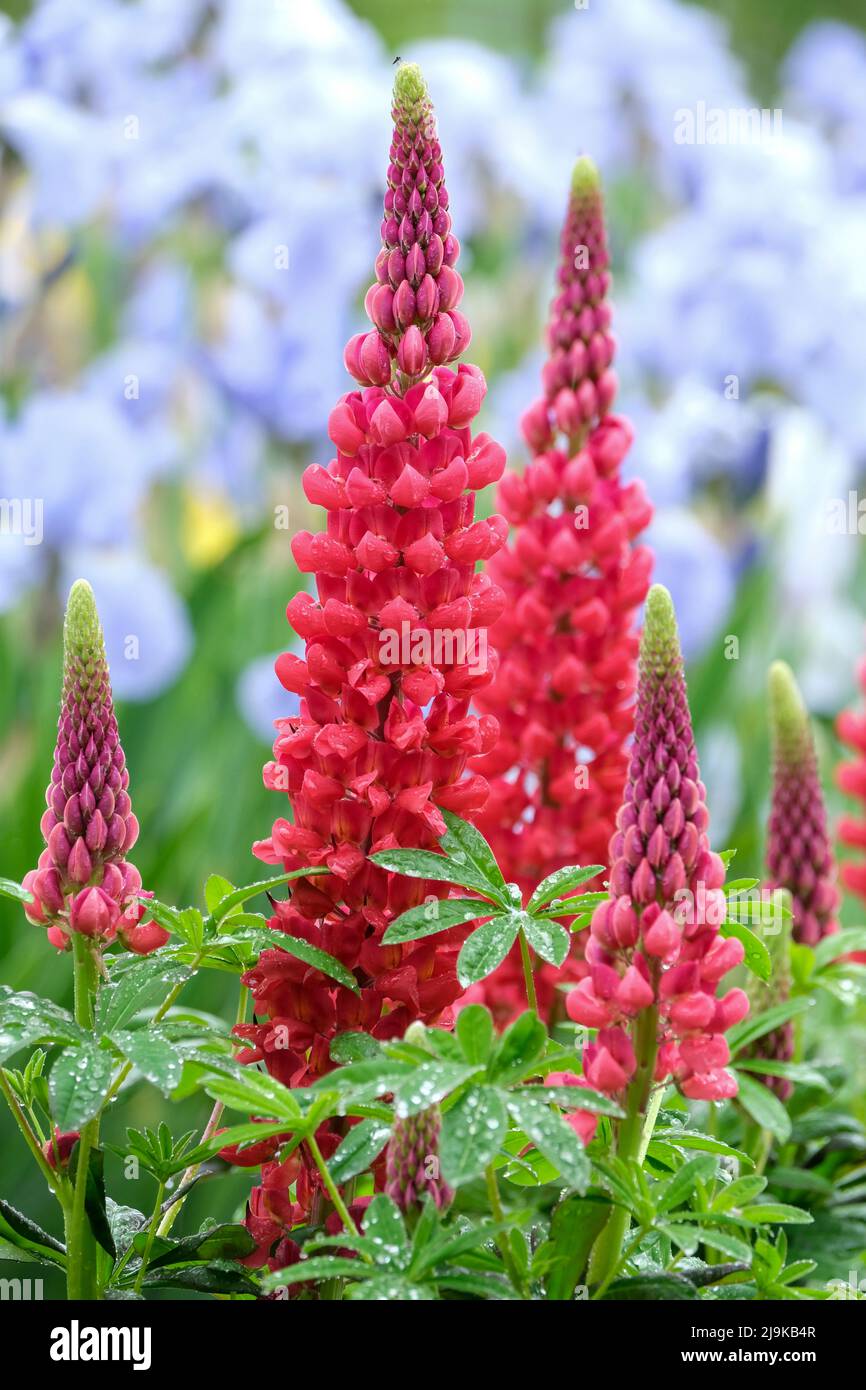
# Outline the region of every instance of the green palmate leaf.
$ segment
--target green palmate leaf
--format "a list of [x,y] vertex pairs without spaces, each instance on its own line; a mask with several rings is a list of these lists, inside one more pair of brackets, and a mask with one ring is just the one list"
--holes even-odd
[[714,1175],[717,1165],[715,1157],[711,1155],[703,1155],[686,1161],[673,1177],[666,1182],[656,1203],[658,1212],[663,1215],[674,1210],[685,1202],[695,1191],[699,1183],[707,1181]]
[[520,1094],[532,1096],[550,1104],[554,1104],[564,1109],[573,1110],[584,1110],[594,1113],[599,1113],[616,1118],[622,1118],[624,1113],[621,1107],[608,1096],[589,1087],[580,1087],[572,1085],[554,1086],[527,1084],[520,1087]]
[[183,939],[197,950],[202,946],[204,939],[204,920],[200,911],[194,907],[188,907],[178,912],[178,930]]
[[434,1301],[436,1296],[432,1287],[414,1283],[404,1277],[388,1273],[384,1273],[351,1285],[346,1290],[345,1297],[351,1301],[395,1301],[399,1302],[418,1301]]
[[671,1126],[654,1129],[654,1138],[666,1141],[680,1149],[691,1150],[698,1150],[734,1158],[749,1168],[754,1167],[754,1162],[748,1154],[731,1146],[723,1141],[695,1130]]
[[411,1267],[413,1276],[417,1278],[448,1263],[458,1261],[470,1251],[475,1251],[481,1246],[509,1229],[509,1223],[505,1221],[498,1223],[483,1220],[474,1226],[455,1233],[453,1228],[441,1231],[418,1252],[414,1254]]
[[780,1142],[785,1143],[790,1136],[792,1127],[791,1120],[784,1106],[768,1088],[747,1074],[737,1073],[739,1088],[737,1099],[742,1108],[763,1128],[768,1130]]
[[[531,896],[526,909],[531,912],[538,907],[554,899],[568,894],[575,888],[604,872],[604,867],[599,865],[585,866],[566,866],[549,875],[540,883]],[[576,912],[581,910],[581,901],[578,896],[570,910]],[[601,899],[605,898],[607,894],[601,894]]]
[[[169,1248],[150,1261],[149,1270],[223,1259],[239,1259],[251,1253],[255,1248],[255,1241],[245,1227],[238,1224],[224,1223],[172,1242]],[[133,1244],[137,1253],[143,1253],[147,1240],[147,1232],[140,1232],[134,1239]]]
[[237,1264],[226,1261],[175,1268],[161,1268],[147,1273],[143,1282],[144,1288],[176,1288],[220,1295],[244,1295],[257,1298],[260,1286]]
[[92,1040],[81,1044],[67,1047],[54,1062],[49,1078],[49,1091],[53,1121],[61,1132],[79,1129],[99,1112],[111,1084],[113,1073],[112,1055]]
[[714,1227],[711,1231],[701,1230],[701,1242],[710,1249],[716,1250],[734,1260],[740,1261],[748,1265],[751,1260],[751,1248],[748,1242],[733,1235],[728,1231],[721,1231]]
[[344,1278],[356,1280],[368,1277],[371,1267],[359,1260],[333,1256],[323,1256],[304,1259],[290,1267],[264,1275],[260,1287],[266,1292],[275,1292],[297,1283]]
[[439,1155],[443,1177],[453,1187],[457,1188],[480,1176],[496,1156],[509,1126],[503,1100],[495,1090],[489,1087],[471,1086],[443,1116],[439,1144]]
[[404,1269],[408,1267],[411,1256],[411,1249],[402,1218],[396,1204],[387,1195],[379,1194],[372,1199],[365,1213],[363,1221],[363,1231],[366,1238],[373,1241],[378,1250],[376,1264]]
[[[224,1148],[237,1145],[243,1148],[277,1135],[284,1135],[287,1131],[284,1122],[280,1121],[269,1123],[251,1121],[246,1123],[231,1126],[183,1153],[176,1162],[165,1166],[172,1168],[174,1173],[183,1171],[187,1167],[193,1164],[206,1162],[215,1157]],[[288,1148],[296,1147],[295,1143]]]
[[740,893],[751,892],[759,883],[758,878],[742,878],[728,881],[725,885],[725,893],[728,898],[734,897]]
[[823,938],[814,949],[814,958],[815,968],[820,970],[837,960],[842,956],[851,952],[866,951],[866,927],[853,927]]
[[782,1189],[817,1193],[822,1196],[833,1198],[835,1190],[832,1182],[818,1173],[810,1169],[775,1166],[772,1171],[772,1180],[774,1189]]
[[727,1036],[732,1055],[735,1055],[758,1038],[778,1028],[784,1023],[808,1010],[812,1005],[812,999],[800,997],[785,1002],[753,1017],[748,1017],[730,1029]]
[[767,1179],[761,1175],[749,1175],[733,1181],[713,1198],[712,1207],[713,1211],[728,1211],[749,1203],[767,1187]]
[[382,939],[382,945],[391,945],[419,939],[432,935],[457,925],[461,925],[491,914],[491,903],[470,898],[444,899],[432,898],[427,902],[410,908],[390,923]]
[[17,1259],[66,1267],[65,1246],[4,1200],[0,1200],[0,1258]]
[[524,1079],[543,1055],[547,1042],[547,1030],[534,1012],[526,1010],[505,1031],[500,1038],[489,1064],[490,1079],[501,1087]]
[[699,1296],[694,1284],[683,1276],[657,1273],[640,1275],[630,1278],[618,1278],[611,1283],[601,1301],[674,1301],[697,1300]]
[[558,922],[535,917],[525,912],[523,926],[528,943],[542,959],[558,967],[562,965],[572,944],[570,934]]
[[431,1060],[416,1067],[396,1088],[394,1094],[395,1113],[401,1118],[409,1117],[439,1102],[447,1095],[478,1074],[479,1067],[448,1061]]
[[770,954],[763,942],[749,927],[729,917],[720,928],[720,934],[724,937],[734,937],[740,941],[744,948],[744,963],[749,970],[764,982],[769,981],[772,973],[772,962]]
[[552,1300],[571,1300],[576,1286],[585,1271],[593,1244],[609,1218],[611,1208],[607,1202],[573,1196],[559,1203],[552,1214],[550,1242],[552,1257],[545,1283],[548,1298]]
[[219,901],[217,908],[213,913],[214,920],[218,923],[249,899],[271,891],[292,880],[303,877],[313,877],[329,873],[326,866],[302,868],[232,890]]
[[390,1136],[390,1125],[378,1119],[364,1119],[350,1129],[327,1164],[332,1179],[337,1183],[343,1183],[370,1168],[384,1148]]
[[224,1059],[201,1057],[201,1062],[209,1068],[200,1085],[215,1099],[219,1099],[232,1108],[283,1121],[287,1130],[304,1129],[306,1122],[301,1106],[292,1091],[270,1076]]
[[797,1207],[780,1203],[762,1203],[752,1205],[742,1210],[740,1214],[742,1219],[751,1225],[758,1224],[811,1224],[815,1219],[809,1212]]
[[517,937],[518,930],[522,926],[525,914],[516,912],[495,915],[473,932],[463,944],[457,962],[457,974],[460,984],[465,988],[491,974],[507,955]]
[[132,1018],[158,1001],[163,1002],[175,987],[191,978],[191,971],[185,966],[170,962],[157,956],[151,956],[141,960],[137,960],[112,977],[111,983],[100,991],[97,1002],[96,1027],[102,1033],[109,1034],[126,1025]]
[[461,864],[444,855],[429,851],[407,849],[382,851],[369,855],[370,859],[381,867],[405,876],[450,884],[474,890],[488,897],[493,897],[493,890],[489,881],[467,860]]
[[405,1079],[415,1072],[415,1064],[400,1058],[394,1058],[384,1054],[343,1066],[316,1081],[310,1089],[314,1091],[327,1089],[350,1095],[353,1100],[370,1099],[394,1090]]
[[181,914],[179,910],[154,898],[141,894],[138,897],[138,902],[147,909],[149,915],[169,932],[177,935],[184,936],[180,922]]
[[23,903],[29,903],[33,901],[33,895],[19,883],[5,878],[0,878],[0,895]]
[[483,877],[496,894],[503,895],[508,900],[506,884],[498,864],[488,843],[475,826],[459,818],[452,812],[445,810],[443,814],[448,829],[441,841],[441,846],[451,860],[459,864],[467,862]]
[[318,970],[355,994],[360,994],[360,988],[354,976],[337,958],[302,939],[280,933],[277,940],[273,945]]
[[340,1034],[335,1037],[330,1046],[330,1057],[335,1063],[344,1064],[378,1057],[382,1055],[382,1045],[368,1034],[356,1031],[349,1031]]
[[69,1012],[50,1001],[28,992],[15,992],[3,985],[0,989],[0,1063],[23,1047],[36,1043],[44,1044],[85,1042],[88,1036],[76,1023]]
[[561,1116],[537,1098],[523,1095],[518,1091],[507,1094],[506,1104],[512,1119],[548,1161],[555,1166],[565,1182],[579,1193],[586,1191],[590,1178],[590,1164],[577,1134]]
[[222,901],[231,893],[236,891],[236,886],[227,879],[221,875],[213,874],[207,878],[204,889],[205,904],[209,913],[214,914]]
[[175,1046],[159,1028],[152,1027],[133,1031],[117,1030],[110,1036],[110,1040],[141,1073],[167,1096],[180,1084],[184,1059]]
[[435,1279],[436,1287],[440,1290],[444,1290],[485,1300],[497,1300],[516,1301],[519,1296],[502,1278],[494,1274],[451,1274],[437,1275]]
[[782,1077],[800,1084],[818,1088],[828,1093],[832,1091],[832,1086],[826,1075],[816,1068],[805,1063],[781,1062],[762,1059],[758,1060],[738,1059],[737,1066],[740,1071],[744,1070],[762,1075]]
[[533,916],[559,919],[567,917],[575,919],[569,924],[569,930],[575,932],[580,930],[589,922],[596,907],[609,899],[609,892],[583,893],[570,898],[554,899],[548,904],[533,909]]
[[456,1032],[463,1055],[467,1062],[474,1065],[485,1064],[489,1058],[493,1047],[494,1029],[492,1017],[489,1011],[481,1005],[475,1004],[461,1009],[456,1022]]

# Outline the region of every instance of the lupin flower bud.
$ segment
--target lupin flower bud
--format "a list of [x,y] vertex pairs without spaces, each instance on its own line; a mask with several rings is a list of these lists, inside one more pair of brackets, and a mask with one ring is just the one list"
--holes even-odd
[[438,1150],[440,1119],[438,1107],[433,1107],[406,1118],[397,1119],[387,1148],[386,1165],[385,1192],[403,1212],[410,1212],[420,1206],[426,1195],[430,1196],[438,1209],[449,1205],[453,1192],[440,1176]]
[[[462,992],[456,974],[460,929],[399,946],[381,945],[388,924],[407,908],[448,894],[446,885],[391,874],[370,860],[374,852],[408,847],[435,850],[445,827],[443,809],[471,817],[488,796],[485,778],[466,774],[469,757],[489,750],[497,735],[496,720],[471,712],[472,697],[490,680],[496,657],[486,646],[486,629],[502,611],[503,595],[475,566],[502,546],[508,526],[501,517],[475,520],[475,491],[500,477],[506,460],[499,444],[470,430],[487,388],[476,366],[433,366],[426,378],[408,383],[443,320],[454,328],[456,295],[455,246],[445,208],[441,161],[428,98],[417,68],[398,71],[395,92],[395,131],[379,287],[367,299],[378,324],[374,342],[404,353],[396,378],[344,395],[328,421],[336,455],[326,467],[311,466],[304,475],[305,495],[328,512],[325,531],[296,535],[291,546],[299,569],[315,576],[316,593],[299,592],[288,605],[288,619],[305,644],[304,659],[288,653],[277,660],[278,679],[301,697],[299,716],[278,722],[274,759],[264,770],[265,785],[288,796],[291,817],[279,816],[269,837],[253,847],[258,858],[289,870],[309,865],[325,867],[328,874],[293,882],[288,901],[275,902],[272,929],[305,939],[337,957],[359,982],[355,993],[279,949],[266,951],[244,978],[255,998],[257,1022],[237,1030],[251,1043],[242,1060],[264,1061],[272,1074],[296,1087],[331,1068],[330,1043],[337,1033],[361,1029],[381,1039],[401,1037],[413,1020],[450,1022],[450,1007]],[[304,1219],[313,1186],[298,1185],[293,1218]],[[352,363],[371,358],[367,342],[349,348]],[[440,310],[426,319],[433,298],[429,277],[440,294]]]
[[448,197],[434,114],[423,76],[416,64],[402,64],[396,75],[392,113],[394,126],[381,231],[383,246],[376,263],[376,280],[366,295],[365,305],[375,331],[354,339],[347,350],[346,367],[363,386],[389,384],[395,358],[397,371],[394,388],[400,395],[434,366],[442,366],[460,355],[470,343],[469,325],[457,309],[463,294],[463,281],[454,268],[460,247],[452,232]]
[[594,911],[585,957],[590,974],[567,997],[567,1012],[575,1022],[600,1031],[583,1052],[584,1074],[590,1085],[616,1096],[639,1087],[635,1105],[643,1110],[651,1081],[661,1082],[672,1076],[686,1097],[716,1101],[736,1094],[736,1080],[725,1068],[729,1054],[724,1032],[749,1011],[745,992],[736,988],[717,998],[720,979],[744,957],[740,941],[719,935],[725,912],[723,861],[710,850],[705,790],[700,776],[673,607],[667,590],[655,585],[648,596],[641,647],[635,717],[635,736],[623,801],[610,847],[610,898]]
[[[488,575],[507,595],[505,608],[491,635],[501,660],[495,681],[477,697],[477,707],[499,719],[501,737],[490,753],[472,763],[490,779],[490,798],[478,823],[493,846],[506,877],[530,892],[542,877],[567,864],[603,862],[625,780],[637,651],[636,612],[648,592],[652,553],[637,542],[653,511],[639,482],[623,483],[619,472],[633,435],[628,422],[609,413],[615,394],[608,294],[610,278],[601,189],[594,165],[585,157],[576,164],[561,242],[561,255],[548,332],[549,356],[542,373],[544,394],[523,417],[524,435],[535,456],[522,476],[507,472],[500,486],[499,505],[513,528],[511,543],[486,565]],[[489,1005],[505,1016],[522,1008],[521,968],[516,953],[478,991]],[[542,1012],[554,1002],[558,971],[542,965],[537,978]],[[583,973],[578,936],[566,978]]]
[[795,940],[813,946],[825,936],[838,930],[837,912],[839,904],[835,862],[828,833],[826,812],[809,718],[791,669],[783,662],[775,662],[770,670],[769,685],[774,764],[771,816],[768,829],[767,860],[771,886],[789,889],[792,896],[794,918],[793,933]]
[[47,809],[40,824],[46,844],[37,868],[23,878],[35,901],[24,907],[29,920],[49,928],[49,939],[61,949],[70,946],[70,931],[84,934],[103,944],[148,930],[151,951],[168,939],[168,933],[153,925],[137,927],[144,909],[135,901],[141,890],[141,876],[125,857],[138,838],[139,827],[128,794],[129,778],[114,711],[104,642],[92,588],[80,579],[70,589],[64,624],[64,680],[52,777],[46,793]]

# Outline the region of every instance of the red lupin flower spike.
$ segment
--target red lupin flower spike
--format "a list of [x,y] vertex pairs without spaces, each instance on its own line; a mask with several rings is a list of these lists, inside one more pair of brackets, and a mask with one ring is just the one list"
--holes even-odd
[[[254,995],[258,1022],[238,1029],[253,1044],[242,1060],[263,1060],[274,1075],[296,1086],[330,1069],[330,1043],[338,1032],[361,1029],[383,1040],[402,1035],[413,1020],[442,1021],[461,992],[456,975],[460,930],[397,947],[381,945],[388,923],[412,905],[448,892],[444,886],[391,874],[370,861],[371,852],[397,848],[435,848],[444,829],[443,808],[464,816],[478,812],[488,793],[483,775],[466,775],[469,757],[489,751],[498,734],[495,718],[470,712],[470,699],[489,681],[494,657],[486,648],[486,628],[501,612],[505,596],[475,565],[502,545],[508,526],[501,517],[474,520],[474,492],[502,475],[503,448],[469,429],[487,388],[478,368],[439,366],[468,340],[455,311],[456,254],[430,102],[418,68],[407,64],[396,74],[395,126],[378,283],[394,297],[393,327],[375,300],[383,328],[350,345],[346,363],[366,385],[343,396],[328,420],[336,455],[326,467],[309,467],[304,476],[305,495],[328,512],[325,531],[296,535],[292,548],[299,569],[315,576],[316,594],[298,593],[288,606],[288,619],[305,644],[304,659],[288,653],[276,662],[281,684],[301,697],[299,717],[279,721],[273,761],[264,768],[265,785],[288,796],[293,820],[281,817],[254,851],[265,862],[285,867],[326,866],[329,875],[295,881],[288,900],[274,903],[273,930],[305,938],[338,958],[357,980],[357,993],[276,948],[265,952],[243,979]],[[317,1187],[301,1170],[293,1215],[302,1218]],[[272,1192],[280,1177],[269,1174],[266,1197],[254,1197],[256,1217],[277,1210]],[[435,334],[445,315],[457,325],[447,353]],[[339,1136],[323,1133],[318,1140],[324,1154]]]
[[[561,256],[548,333],[549,357],[543,372],[544,394],[523,417],[523,432],[535,455],[522,477],[508,472],[499,487],[499,505],[514,529],[511,542],[487,564],[487,573],[507,594],[506,608],[491,635],[501,662],[494,683],[477,696],[477,706],[500,720],[500,739],[492,751],[472,764],[491,779],[491,795],[478,822],[496,852],[505,876],[529,892],[542,877],[567,864],[600,862],[611,834],[627,768],[637,650],[636,613],[647,594],[652,563],[651,551],[635,543],[652,516],[642,485],[621,481],[621,466],[633,436],[628,422],[610,413],[616,390],[608,295],[610,278],[601,189],[594,165],[584,157],[576,165],[561,243]],[[478,994],[506,1016],[521,1006],[519,962],[508,960]],[[554,999],[555,970],[544,966],[539,970],[540,1006],[545,1013]],[[582,973],[572,961],[571,977]]]

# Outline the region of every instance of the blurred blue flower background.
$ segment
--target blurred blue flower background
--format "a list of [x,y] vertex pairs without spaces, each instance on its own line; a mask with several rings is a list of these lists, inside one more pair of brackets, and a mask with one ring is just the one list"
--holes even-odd
[[[645,481],[657,508],[650,540],[678,606],[717,839],[738,843],[743,873],[760,867],[767,786],[763,688],[768,661],[781,655],[795,664],[820,725],[826,769],[836,755],[829,721],[854,692],[854,665],[866,643],[866,570],[859,533],[829,533],[827,505],[862,484],[866,457],[866,44],[860,0],[796,0],[772,8],[744,0],[464,0],[424,6],[376,0],[13,0],[0,15],[0,499],[38,504],[29,533],[6,506],[0,537],[0,834],[4,873],[17,878],[35,863],[56,718],[62,600],[73,577],[89,578],[101,609],[142,836],[135,857],[147,884],[169,901],[193,901],[206,871],[255,878],[248,845],[268,828],[277,806],[259,782],[272,720],[290,707],[272,672],[273,655],[291,643],[283,608],[299,582],[288,536],[313,520],[298,481],[305,464],[329,457],[324,427],[332,403],[351,385],[341,364],[344,340],[359,328],[376,250],[389,134],[389,90],[396,56],[421,61],[437,108],[476,360],[490,382],[483,423],[523,466],[516,420],[537,393],[542,338],[571,163],[581,151],[593,155],[605,180],[614,257],[620,407],[637,426],[628,468]],[[679,115],[712,109],[781,111],[782,135],[711,144],[678,140]],[[68,973],[18,914],[2,910],[6,972],[25,988]]]

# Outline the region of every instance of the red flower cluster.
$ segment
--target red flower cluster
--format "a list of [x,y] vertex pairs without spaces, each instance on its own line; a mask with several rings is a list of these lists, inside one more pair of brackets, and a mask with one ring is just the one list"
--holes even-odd
[[[501,736],[495,748],[472,765],[490,777],[491,795],[477,822],[492,845],[506,877],[530,891],[541,878],[566,864],[603,862],[625,779],[637,650],[634,615],[647,594],[652,563],[651,550],[634,543],[653,513],[640,483],[623,484],[619,471],[633,436],[628,422],[609,413],[616,391],[610,323],[608,253],[599,180],[591,161],[582,158],[575,168],[548,335],[550,355],[543,372],[544,396],[523,416],[523,432],[535,456],[523,475],[506,474],[499,489],[499,505],[514,528],[513,540],[486,565],[488,574],[507,594],[506,608],[490,636],[501,660],[495,681],[477,697],[478,708],[499,718]],[[507,1016],[522,1006],[519,960],[507,960],[481,991],[486,1002]],[[549,1009],[557,971],[545,966],[540,971],[540,1004]]]
[[[280,818],[254,852],[265,862],[285,867],[325,866],[329,874],[294,882],[289,900],[275,904],[270,927],[314,943],[340,960],[359,983],[357,994],[278,949],[266,951],[243,979],[253,993],[258,1021],[237,1031],[252,1043],[242,1060],[264,1060],[273,1075],[296,1086],[330,1069],[330,1041],[343,1030],[362,1029],[379,1038],[401,1037],[412,1020],[441,1021],[461,991],[455,974],[460,929],[403,946],[382,946],[386,925],[409,907],[448,892],[445,886],[393,875],[372,863],[370,853],[398,847],[434,848],[445,829],[442,807],[466,816],[479,810],[488,794],[481,775],[465,776],[469,757],[488,752],[498,736],[495,718],[470,714],[470,700],[491,677],[485,630],[500,614],[505,596],[474,567],[501,547],[508,527],[502,518],[474,519],[474,491],[501,477],[505,459],[500,445],[469,430],[486,388],[478,368],[435,366],[469,338],[455,312],[456,258],[430,104],[417,68],[403,67],[396,78],[395,127],[378,291],[367,297],[380,328],[350,345],[347,362],[369,385],[342,398],[330,416],[329,433],[338,453],[326,468],[314,466],[303,477],[307,497],[327,510],[326,531],[295,536],[292,549],[300,570],[316,575],[317,596],[300,592],[288,606],[289,621],[305,642],[305,659],[286,653],[276,663],[281,684],[301,697],[299,717],[279,721],[273,761],[264,768],[265,785],[288,794],[294,821]],[[251,1222],[266,1211],[286,1225],[296,1213],[272,1192],[286,1188],[282,1165],[273,1167],[252,1202]],[[307,1207],[316,1184],[299,1168],[295,1206]],[[393,320],[384,312],[386,271],[393,283]]]
[[567,1012],[575,1022],[598,1031],[595,1041],[583,1048],[583,1071],[589,1085],[617,1096],[644,1070],[643,1084],[672,1077],[690,1099],[717,1100],[737,1094],[736,1080],[724,1069],[730,1055],[724,1033],[748,1013],[748,999],[740,988],[716,998],[722,976],[743,960],[743,945],[735,938],[723,938],[718,930],[725,917],[724,863],[710,850],[705,788],[700,778],[673,609],[668,591],[655,585],[647,600],[635,718],[635,736],[624,799],[611,845],[610,897],[594,913],[585,957],[590,972],[567,997]]
[[[840,765],[837,771],[837,780],[841,791],[866,804],[866,713],[850,710],[841,713],[836,724],[839,738],[854,751],[855,759]],[[844,816],[839,822],[838,833],[842,844],[863,854],[866,850],[866,813]],[[844,887],[866,901],[866,862],[850,860],[841,864],[840,872]],[[861,690],[866,697],[866,657],[858,666],[857,677]],[[866,953],[857,953],[856,959],[866,964]]]
[[137,840],[139,828],[128,793],[129,778],[115,716],[102,632],[91,587],[81,579],[70,590],[64,624],[64,682],[53,769],[41,826],[46,845],[37,865],[22,881],[34,899],[24,907],[30,921],[47,927],[48,940],[60,950],[71,949],[71,932],[79,932],[103,946],[119,938],[128,949],[143,955],[166,943],[170,934],[154,922],[141,923],[146,909],[137,899],[141,892],[141,876],[125,856]]

